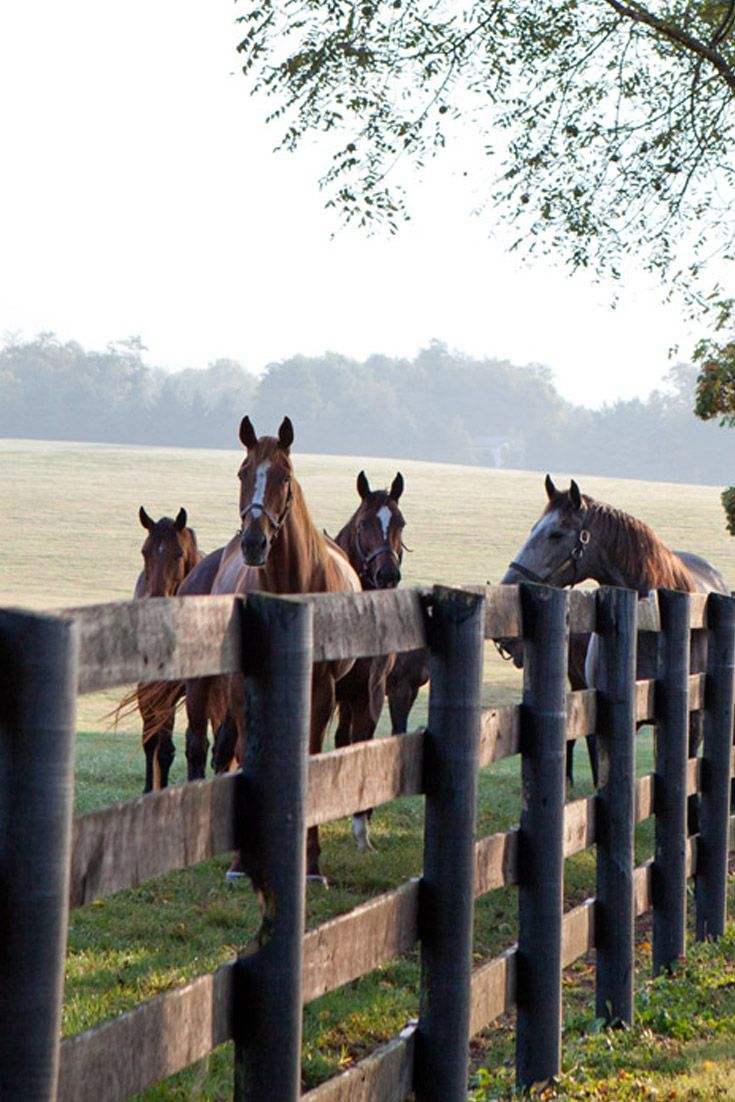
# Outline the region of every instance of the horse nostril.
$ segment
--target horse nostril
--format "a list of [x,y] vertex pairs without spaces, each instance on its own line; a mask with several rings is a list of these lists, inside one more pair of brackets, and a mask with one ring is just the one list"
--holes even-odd
[[377,571],[376,580],[379,588],[393,588],[397,586],[400,581],[401,576],[399,571],[392,567],[382,567]]

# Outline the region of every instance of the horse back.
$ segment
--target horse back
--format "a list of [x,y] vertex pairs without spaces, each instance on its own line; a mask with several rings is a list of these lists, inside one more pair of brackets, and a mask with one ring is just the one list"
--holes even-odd
[[181,583],[177,592],[177,596],[207,595],[211,593],[214,580],[218,571],[224,548],[218,549],[200,558],[197,564]]
[[677,550],[673,553],[681,560],[694,579],[696,586],[696,592],[708,593],[713,592],[729,595],[730,590],[722,574],[706,560],[695,553]]

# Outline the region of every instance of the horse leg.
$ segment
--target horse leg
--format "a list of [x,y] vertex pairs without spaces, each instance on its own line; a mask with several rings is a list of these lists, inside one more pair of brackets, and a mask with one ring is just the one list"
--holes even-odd
[[[689,730],[688,753],[690,758],[696,758],[703,740],[703,729],[704,717],[702,712],[691,712],[689,718]],[[687,829],[690,836],[698,835],[700,830],[700,798],[697,792],[687,798]]]
[[212,678],[202,678],[186,681],[186,707],[188,724],[186,734],[187,781],[205,778],[207,752],[208,748],[207,727],[209,714],[208,705]]
[[214,736],[214,742],[212,754],[212,768],[216,774],[224,773],[230,770],[235,757],[236,745],[238,737],[238,730],[229,710],[224,719],[216,729]]
[[137,690],[138,700],[138,707],[143,724],[142,735],[142,744],[146,761],[145,770],[144,795],[159,787],[156,754],[158,747],[159,736],[156,728],[155,715],[148,699],[151,689],[146,685],[139,685]]
[[388,692],[389,711],[391,719],[391,730],[394,735],[407,732],[408,717],[418,695],[418,686],[403,680],[399,684],[391,686]]
[[161,789],[168,786],[170,769],[175,757],[175,746],[173,740],[177,703],[185,695],[185,687],[182,682],[166,685],[166,710],[167,718],[163,721],[159,721],[159,727],[156,737],[156,743],[154,755],[154,767],[156,779],[155,787]]
[[596,735],[590,734],[586,736],[586,741],[593,784],[596,790],[599,783],[599,765],[598,752],[596,742]]
[[[312,676],[311,713],[309,752],[314,755],[321,751],[327,726],[335,706],[335,678],[325,663],[314,664]],[[321,850],[319,840],[318,827],[314,826],[307,829],[306,858],[306,872],[307,880],[315,880],[326,886],[327,882],[320,869],[319,859]]]
[[175,748],[173,740],[173,722],[161,729],[156,737],[155,762],[155,769],[157,776],[157,788],[162,789],[168,786],[169,772],[175,756]]
[[345,700],[339,700],[337,705],[338,709],[338,722],[335,734],[335,748],[340,749],[350,746],[353,740],[352,736],[353,718],[353,709],[351,701]]
[[[352,739],[354,743],[371,740],[374,736],[382,711],[386,693],[387,679],[394,662],[394,655],[388,655],[366,660],[360,669],[360,679],[359,692],[353,698],[353,722]],[[369,824],[373,811],[372,807],[353,815],[352,833],[358,848],[362,852],[373,849],[369,837]]]

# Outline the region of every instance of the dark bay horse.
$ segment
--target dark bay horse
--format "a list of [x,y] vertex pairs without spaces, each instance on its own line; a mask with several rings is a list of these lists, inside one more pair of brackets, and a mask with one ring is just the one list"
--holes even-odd
[[[669,550],[646,523],[582,493],[573,479],[567,491],[558,491],[548,474],[545,481],[548,504],[503,579],[503,584],[513,584],[526,580],[558,587],[572,586],[586,579],[593,579],[601,585],[613,585],[635,590],[641,599],[660,587],[691,592],[729,594],[729,588],[719,571],[696,553]],[[652,678],[656,672],[655,637],[639,639],[637,678]],[[706,632],[695,631],[692,637],[691,672],[703,672],[706,661]],[[596,636],[592,636],[586,657],[585,682],[593,685],[596,653]],[[697,752],[701,726],[693,714],[690,747],[691,756]]]
[[[187,524],[187,514],[184,508],[180,509],[175,519],[164,517],[155,522],[141,505],[138,518],[148,534],[141,548],[145,566],[136,582],[134,598],[169,597],[181,592],[186,579],[203,557],[197,546],[195,533]],[[173,737],[176,706],[183,693],[183,683],[157,682],[138,686],[135,695],[143,724],[142,742],[146,757],[145,792],[166,787],[175,752]],[[124,709],[126,701],[119,706]]]
[[[398,504],[404,488],[403,478],[399,471],[388,490],[371,490],[365,471],[360,471],[357,480],[357,490],[361,500],[358,508],[336,536],[336,543],[342,548],[359,577],[363,590],[394,589],[400,583],[405,521]],[[349,672],[336,683],[336,696],[339,718],[335,738],[337,748],[372,738],[380,718],[386,691],[386,680],[396,657],[391,655],[357,659]],[[370,848],[368,825],[370,811],[363,811],[353,817],[352,832],[359,849],[366,850]]]
[[[241,421],[239,436],[247,454],[237,473],[240,483],[240,530],[224,548],[211,589],[212,594],[237,594],[251,591],[279,594],[334,592],[358,592],[361,588],[358,576],[337,544],[318,531],[311,518],[300,486],[296,479],[290,455],[294,434],[290,418],[284,417],[276,437],[258,437],[248,417]],[[309,752],[318,753],[322,748],[325,732],[335,706],[335,685],[352,666],[351,662],[315,662],[312,673]],[[227,709],[237,729],[236,760],[242,761],[245,740],[242,678],[229,678],[228,682]],[[318,830],[312,826],[307,834],[307,876],[320,880]]]

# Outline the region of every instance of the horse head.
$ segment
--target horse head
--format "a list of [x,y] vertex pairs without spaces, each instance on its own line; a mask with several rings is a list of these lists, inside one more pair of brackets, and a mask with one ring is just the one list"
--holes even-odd
[[175,594],[184,578],[198,560],[196,539],[192,530],[187,527],[187,512],[181,507],[175,519],[164,517],[154,522],[142,505],[139,510],[140,524],[149,532],[140,550],[144,558],[143,587],[142,595],[148,597],[167,597]]
[[357,490],[361,500],[360,505],[347,526],[351,538],[347,541],[353,553],[348,552],[359,575],[363,588],[386,589],[396,588],[401,579],[401,566],[404,546],[402,537],[405,521],[398,504],[404,488],[404,482],[400,471],[396,475],[389,490],[371,490],[365,471],[360,471],[357,480]]
[[284,417],[276,437],[258,437],[247,415],[241,422],[239,436],[248,453],[238,472],[240,483],[240,514],[241,522],[240,543],[243,560],[249,566],[261,567],[265,565],[273,542],[285,523],[293,500],[293,470],[290,458],[290,448],[294,438],[294,431],[290,418]]
[[590,540],[588,526],[589,500],[582,495],[576,482],[571,480],[569,490],[558,491],[548,473],[544,484],[548,499],[547,506],[503,578],[501,584],[514,584],[524,581],[529,581],[561,587],[573,585],[589,576],[582,561]]

